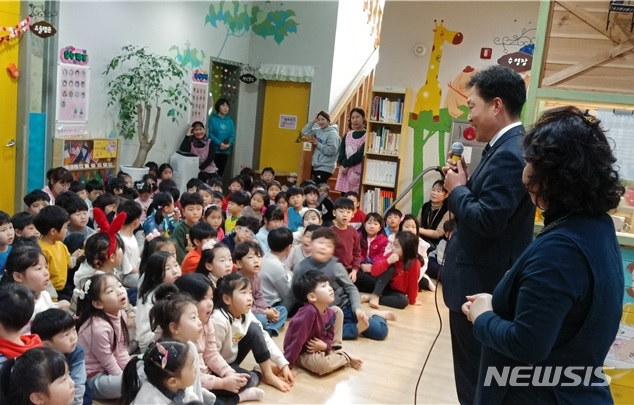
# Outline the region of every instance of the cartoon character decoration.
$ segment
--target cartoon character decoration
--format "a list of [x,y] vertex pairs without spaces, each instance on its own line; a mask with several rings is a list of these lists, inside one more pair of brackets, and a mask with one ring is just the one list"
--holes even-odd
[[467,85],[470,79],[478,70],[470,66],[466,66],[452,81],[448,83],[448,89],[445,101],[444,107],[448,109],[449,114],[454,118],[457,118],[464,115],[464,111],[459,107],[467,105],[468,92]]
[[422,111],[431,110],[433,115],[434,122],[440,121],[440,108],[442,93],[442,89],[438,80],[439,70],[442,58],[444,42],[447,42],[452,45],[459,45],[463,40],[463,33],[456,31],[452,31],[443,26],[444,20],[439,24],[434,20],[435,25],[432,51],[430,57],[425,84],[418,91],[415,104],[414,113],[418,114]]

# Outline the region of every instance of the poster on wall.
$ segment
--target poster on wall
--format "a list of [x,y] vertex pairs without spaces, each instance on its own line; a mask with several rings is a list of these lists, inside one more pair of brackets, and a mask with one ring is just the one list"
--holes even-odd
[[189,117],[189,122],[190,124],[196,121],[203,122],[206,126],[207,118],[208,88],[209,76],[207,72],[199,69],[195,69],[192,74],[191,99],[191,105]]
[[284,129],[296,129],[297,127],[297,116],[285,115],[280,115],[279,124],[279,128]]
[[82,136],[87,135],[86,126],[88,119],[88,114],[90,79],[89,55],[87,50],[69,46],[60,48],[57,75],[56,120],[56,137]]
[[88,110],[90,67],[74,65],[60,63],[58,67],[57,86],[57,110],[56,119],[59,122],[72,123],[86,123],[88,120]]

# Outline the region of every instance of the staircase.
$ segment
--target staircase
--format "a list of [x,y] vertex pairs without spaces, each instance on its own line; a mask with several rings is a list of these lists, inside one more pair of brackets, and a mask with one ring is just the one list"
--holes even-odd
[[[356,107],[361,107],[368,115],[369,111],[371,91],[374,83],[376,65],[378,61],[379,48],[377,47],[357,75],[347,91],[342,97],[331,113],[331,123],[338,125],[340,137],[343,137],[348,131],[348,120],[351,110]],[[303,151],[300,160],[300,167],[299,180],[300,182],[311,177],[311,161],[313,152]],[[328,181],[331,191],[330,195],[333,200],[339,197],[341,193],[334,189],[339,168],[338,166],[333,175]]]
[[[374,51],[370,56],[350,85],[348,90],[341,98],[339,102],[330,113],[332,125],[337,123],[342,139],[348,131],[348,118],[352,109],[356,107],[360,107],[369,115],[370,99],[372,88],[374,84],[375,72],[376,66],[378,62],[380,39],[381,25],[385,0],[363,0],[363,11],[367,16],[368,19],[367,23],[371,30],[371,35],[374,40]],[[310,178],[311,168],[312,151],[303,151],[300,160],[299,182]],[[340,197],[341,192],[334,190],[339,168],[338,166],[328,182],[331,190],[330,196],[333,200]]]

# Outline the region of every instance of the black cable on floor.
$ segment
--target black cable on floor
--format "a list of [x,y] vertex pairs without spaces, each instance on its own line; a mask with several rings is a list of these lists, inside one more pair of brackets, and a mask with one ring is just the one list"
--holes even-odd
[[[443,266],[441,266],[439,270],[437,279],[435,292],[434,296],[435,306],[439,322],[439,328],[437,333],[428,352],[423,365],[419,374],[415,388],[414,397],[414,405],[418,404],[417,403],[417,397],[419,385],[426,366],[435,345],[437,341],[441,334],[443,325],[442,318],[439,310],[438,303],[438,296],[437,296],[439,288],[438,288],[441,278],[441,273],[443,272],[445,260],[445,257],[449,243],[449,239],[443,253],[443,261],[442,259]],[[452,219],[453,216],[450,212],[448,220]]]

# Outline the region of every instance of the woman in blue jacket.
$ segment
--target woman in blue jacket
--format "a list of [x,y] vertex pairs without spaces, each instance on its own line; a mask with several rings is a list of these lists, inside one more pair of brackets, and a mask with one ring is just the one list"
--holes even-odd
[[216,113],[211,115],[208,122],[209,137],[215,146],[215,153],[214,162],[218,170],[219,175],[222,176],[224,172],[228,158],[231,153],[236,137],[235,125],[233,121],[228,115],[230,107],[227,99],[221,98],[216,101],[214,108]]
[[546,111],[524,139],[526,165],[522,178],[534,204],[544,210],[544,228],[499,283],[493,293],[468,296],[462,310],[473,324],[474,335],[483,344],[475,403],[484,404],[600,404],[613,403],[607,380],[602,368],[605,357],[616,335],[621,317],[624,280],[620,250],[612,220],[606,212],[617,207],[624,190],[614,165],[616,160],[604,133],[596,119],[585,115],[575,107],[563,107]]

